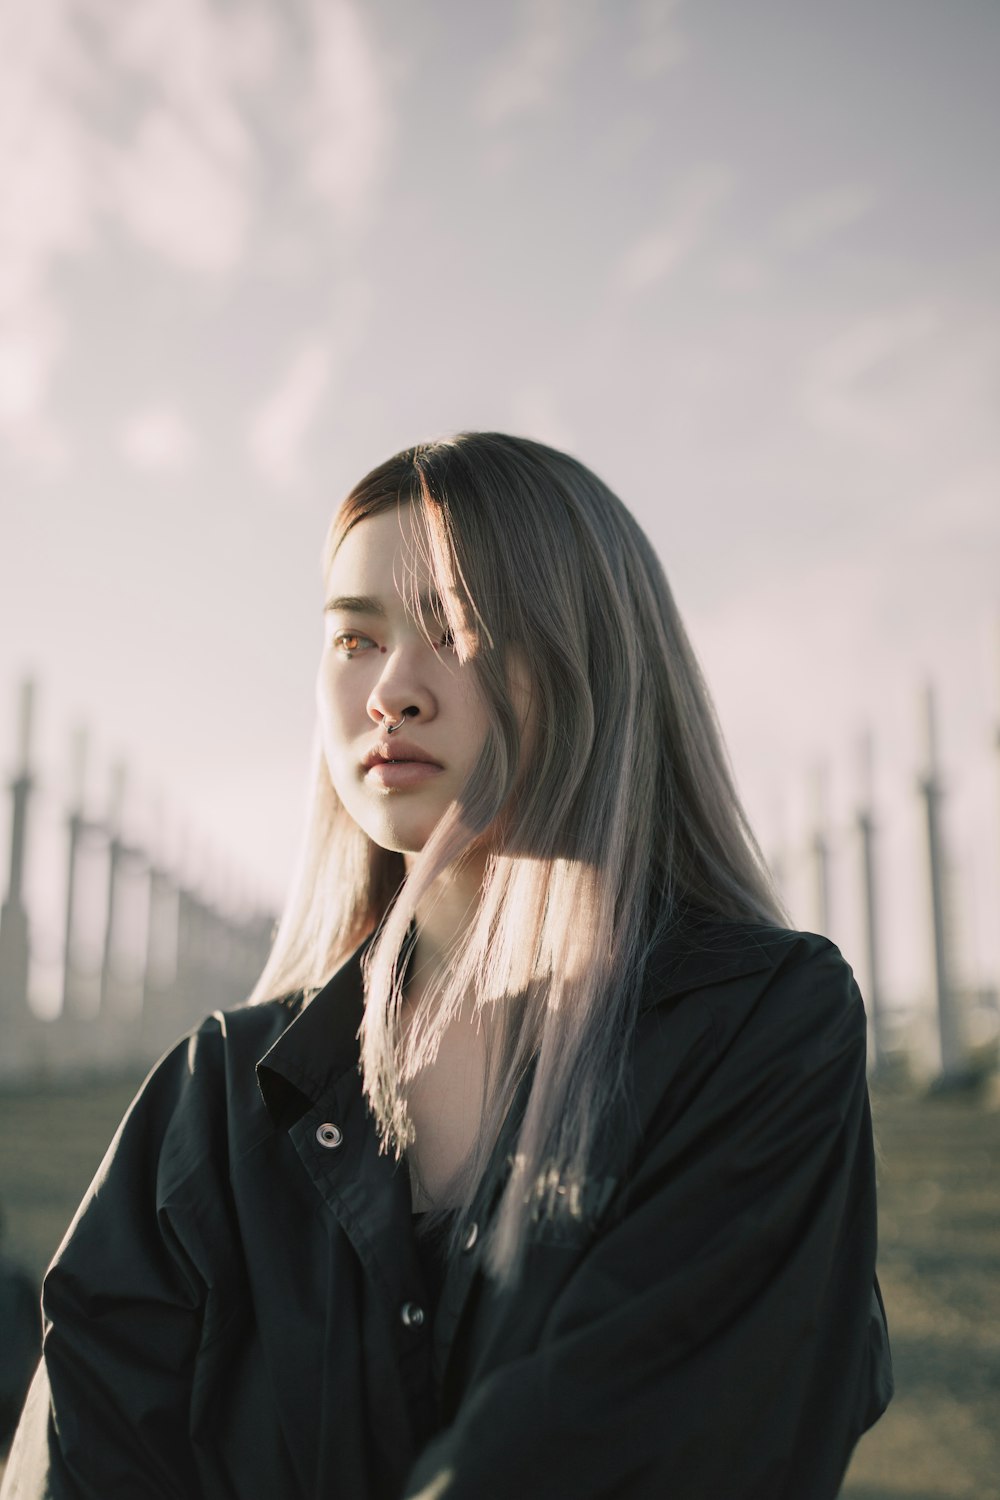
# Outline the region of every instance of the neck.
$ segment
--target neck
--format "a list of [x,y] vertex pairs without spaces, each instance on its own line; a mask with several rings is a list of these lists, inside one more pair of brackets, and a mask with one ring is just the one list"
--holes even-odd
[[[414,999],[420,994],[425,979],[435,972],[441,963],[446,963],[455,943],[460,940],[470,922],[475,919],[481,894],[487,856],[469,856],[457,871],[449,871],[440,877],[419,904],[416,913],[418,937],[407,987]],[[406,861],[408,870],[411,862],[408,856]]]

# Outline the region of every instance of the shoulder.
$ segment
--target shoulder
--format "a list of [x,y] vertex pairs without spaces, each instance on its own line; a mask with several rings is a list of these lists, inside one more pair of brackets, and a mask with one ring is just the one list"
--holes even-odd
[[692,998],[710,1014],[721,1046],[756,1015],[763,1024],[770,1020],[791,1022],[844,1011],[863,1017],[863,1007],[850,965],[833,942],[820,934],[754,922],[708,916],[686,920],[650,951],[645,971],[643,1009],[669,1010]]
[[651,953],[647,968],[640,1039],[653,1039],[667,1076],[675,1071],[675,1048],[683,1047],[688,1082],[733,1098],[761,1090],[793,1088],[806,1084],[822,1093],[848,1091],[865,1077],[866,1022],[863,1004],[851,967],[833,942],[819,934],[763,924],[713,917],[687,922]]
[[122,1156],[142,1158],[151,1166],[155,1160],[159,1194],[169,1196],[199,1168],[211,1162],[223,1173],[229,1158],[250,1148],[270,1127],[257,1082],[256,1064],[297,1015],[302,997],[291,996],[257,1005],[213,1012],[181,1038],[153,1066],[135,1096],[110,1147],[106,1164]]
[[151,1069],[126,1111],[93,1181],[69,1227],[45,1280],[47,1304],[51,1309],[69,1287],[92,1283],[96,1267],[109,1263],[109,1241],[131,1267],[162,1254],[161,1238],[175,1247],[185,1244],[193,1259],[202,1258],[205,1246],[214,1246],[210,1256],[221,1257],[238,1236],[233,1226],[232,1185],[235,1164],[272,1130],[256,1081],[256,1062],[293,1018],[287,1001],[210,1014],[166,1052]]

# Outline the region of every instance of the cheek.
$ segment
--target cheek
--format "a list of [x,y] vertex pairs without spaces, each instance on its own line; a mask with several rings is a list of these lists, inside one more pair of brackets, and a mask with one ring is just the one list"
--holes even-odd
[[320,663],[316,681],[316,703],[327,760],[331,762],[337,755],[357,734],[356,720],[365,713],[363,696],[359,708],[357,683],[352,692],[342,673],[337,670],[338,664],[325,655]]
[[317,707],[322,753],[330,783],[339,800],[356,821],[359,813],[356,804],[358,795],[356,743],[349,734],[343,699],[321,668],[317,683]]
[[456,732],[456,748],[463,747],[470,763],[474,762],[491,728],[491,722],[486,705],[476,684],[470,677],[458,684],[448,704],[444,703],[442,694],[441,706],[448,715]]

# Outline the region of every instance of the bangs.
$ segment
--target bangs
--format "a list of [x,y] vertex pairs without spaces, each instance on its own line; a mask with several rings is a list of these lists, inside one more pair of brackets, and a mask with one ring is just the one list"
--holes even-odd
[[[368,517],[409,506],[412,520],[413,552],[405,559],[403,575],[395,581],[407,613],[430,643],[448,633],[459,661],[463,664],[494,648],[495,639],[476,601],[461,562],[452,516],[466,516],[477,508],[473,497],[461,494],[467,487],[459,478],[456,497],[444,489],[439,476],[428,472],[435,449],[410,449],[370,472],[345,499],[333,518],[322,553],[323,576],[327,577],[337,552],[348,532]],[[430,578],[430,589],[426,594],[421,590],[421,578]]]

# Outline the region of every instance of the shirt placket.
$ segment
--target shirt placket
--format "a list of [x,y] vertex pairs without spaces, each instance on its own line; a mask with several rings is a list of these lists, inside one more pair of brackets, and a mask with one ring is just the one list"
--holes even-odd
[[386,1327],[391,1330],[389,1341],[379,1341],[374,1332],[365,1354],[384,1366],[385,1390],[402,1385],[414,1446],[419,1447],[436,1427],[432,1372],[432,1313],[412,1231],[410,1181],[405,1163],[380,1150],[377,1134],[363,1097],[359,1072],[354,1068],[337,1079],[292,1127],[289,1135],[312,1181],[357,1254],[368,1281],[383,1308]]

